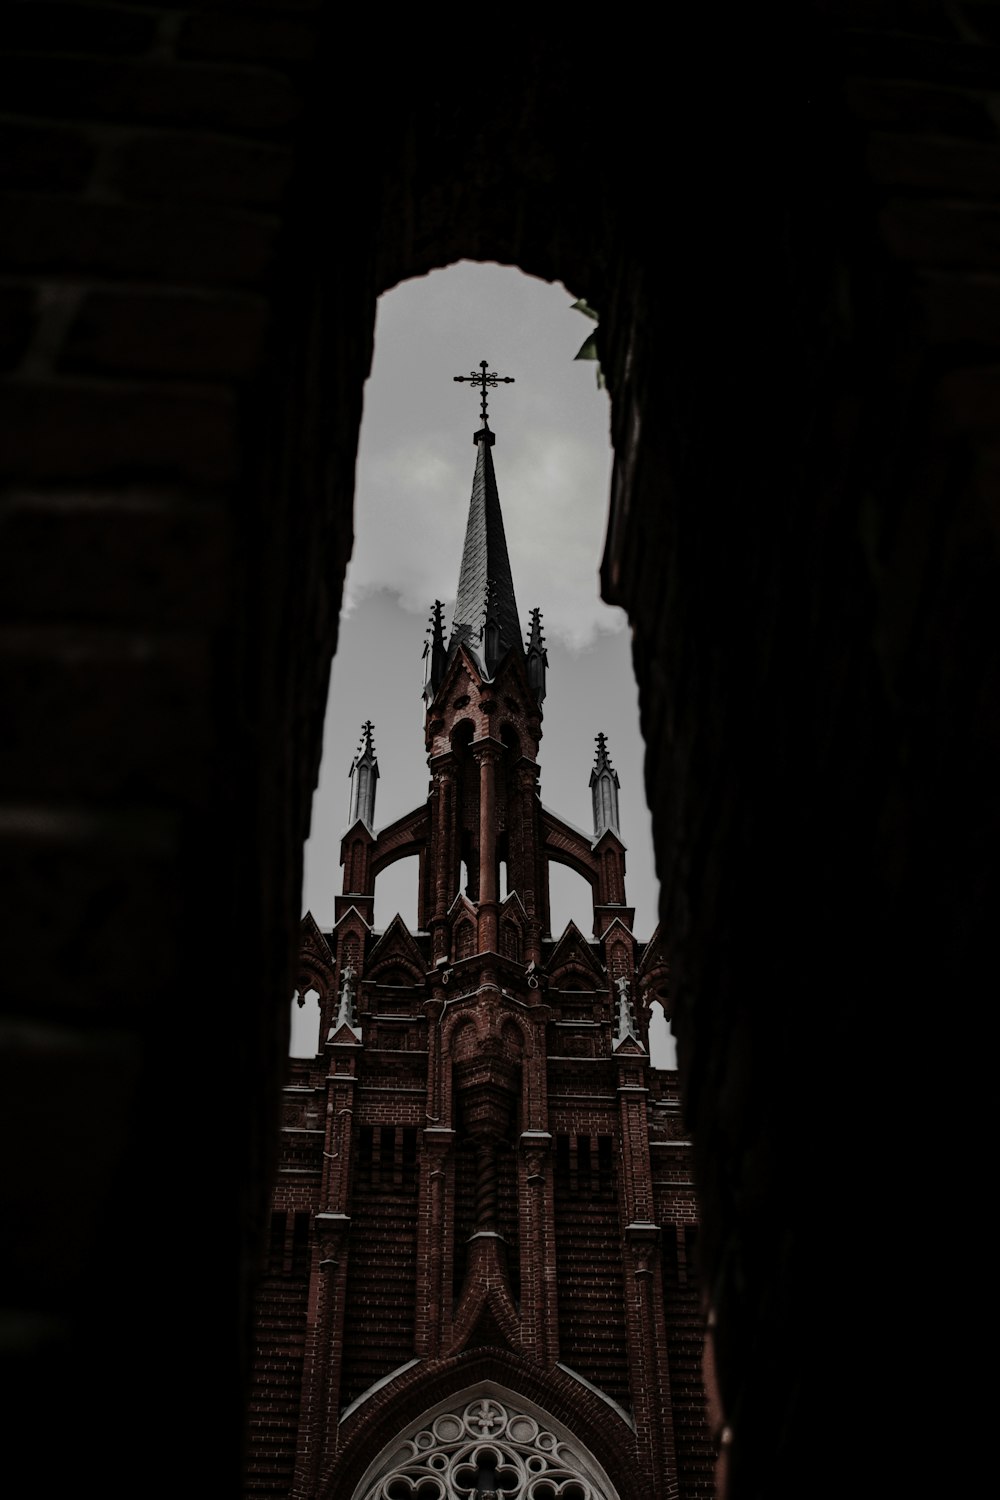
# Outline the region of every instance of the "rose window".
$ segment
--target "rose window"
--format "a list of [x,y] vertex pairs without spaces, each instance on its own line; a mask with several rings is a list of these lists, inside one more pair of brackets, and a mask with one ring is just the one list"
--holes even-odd
[[491,1397],[471,1401],[460,1410],[437,1415],[424,1427],[391,1447],[376,1479],[363,1490],[363,1500],[473,1500],[493,1494],[503,1500],[616,1500],[612,1490],[599,1482],[583,1451],[548,1429],[539,1420]]

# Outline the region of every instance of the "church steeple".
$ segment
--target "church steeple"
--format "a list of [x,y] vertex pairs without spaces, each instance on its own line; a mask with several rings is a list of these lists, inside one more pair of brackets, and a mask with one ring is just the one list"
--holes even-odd
[[467,381],[479,385],[482,395],[482,425],[473,438],[478,450],[448,656],[453,658],[460,644],[472,653],[489,678],[493,676],[500,661],[510,649],[523,655],[522,638],[491,450],[496,439],[488,424],[486,389],[501,383],[513,383],[513,378],[487,373],[487,361],[481,361],[482,375],[454,376],[455,381]]

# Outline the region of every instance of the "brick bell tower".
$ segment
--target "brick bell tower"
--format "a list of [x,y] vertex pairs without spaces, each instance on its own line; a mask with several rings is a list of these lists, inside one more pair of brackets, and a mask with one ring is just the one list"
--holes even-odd
[[[621,1500],[711,1495],[713,1457],[700,1378],[701,1334],[695,1267],[696,1210],[675,1075],[649,1066],[648,1019],[654,999],[669,1007],[666,971],[657,940],[637,942],[625,891],[625,850],[619,830],[619,782],[601,733],[591,775],[593,833],[581,832],[541,804],[538,761],[547,660],[537,608],[523,644],[494,469],[486,390],[501,381],[483,365],[471,378],[483,393],[474,478],[452,630],[446,642],[441,603],[434,606],[425,658],[426,749],[431,780],[425,804],[376,830],[377,761],[372,723],[366,723],[351,770],[350,823],[341,843],[344,879],[331,932],[304,918],[297,993],[317,992],[322,1020],[316,1058],[291,1060],[268,1260],[260,1280],[247,1494],[331,1500],[439,1500],[496,1494],[515,1500]],[[373,929],[375,879],[393,861],[419,855],[419,929],[411,933],[397,915],[383,932]],[[592,925],[550,932],[548,872],[552,860],[570,866],[591,885]]]

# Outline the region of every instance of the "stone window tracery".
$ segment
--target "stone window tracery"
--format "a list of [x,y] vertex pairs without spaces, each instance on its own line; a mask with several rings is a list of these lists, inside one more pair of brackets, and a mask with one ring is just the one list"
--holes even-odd
[[547,1427],[543,1416],[534,1416],[507,1401],[482,1396],[435,1415],[410,1435],[390,1446],[374,1477],[369,1473],[355,1500],[474,1500],[485,1484],[504,1500],[616,1500],[615,1492],[598,1477],[583,1450]]

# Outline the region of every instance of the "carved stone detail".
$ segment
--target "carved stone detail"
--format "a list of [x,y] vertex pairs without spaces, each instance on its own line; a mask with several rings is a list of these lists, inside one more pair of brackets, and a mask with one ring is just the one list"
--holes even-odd
[[558,1495],[561,1500],[615,1500],[612,1492],[599,1484],[583,1454],[532,1415],[487,1396],[464,1404],[454,1411],[439,1413],[427,1426],[390,1447],[384,1470],[359,1493],[358,1500],[451,1500],[496,1492],[507,1500],[545,1500]]

